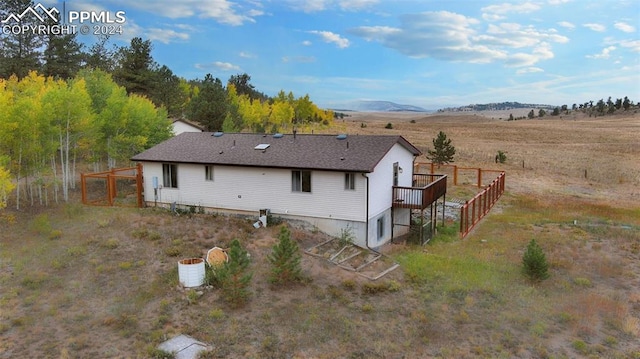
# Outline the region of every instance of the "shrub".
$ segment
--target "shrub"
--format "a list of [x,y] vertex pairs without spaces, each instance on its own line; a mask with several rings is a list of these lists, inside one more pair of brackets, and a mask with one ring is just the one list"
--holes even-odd
[[291,235],[290,231],[286,226],[282,226],[278,238],[278,243],[272,247],[272,252],[267,258],[271,265],[271,273],[269,277],[269,281],[276,284],[282,284],[300,281],[302,278],[300,261],[301,263],[301,257],[297,243],[291,240]]
[[507,157],[504,151],[498,150],[498,152],[495,158],[495,162],[497,163],[501,163],[501,164],[506,162],[507,158]]
[[385,129],[393,129],[393,125],[391,123],[387,123],[385,127]]
[[531,281],[537,282],[548,278],[549,276],[548,270],[549,266],[542,248],[536,243],[535,239],[532,239],[529,243],[523,256],[524,273]]
[[354,237],[353,231],[351,227],[346,227],[348,228],[342,228],[340,231],[339,243],[340,247],[342,247],[353,244],[355,236]]
[[49,234],[49,239],[52,240],[60,239],[62,236],[62,231],[60,230],[52,230]]
[[42,214],[38,215],[31,221],[30,226],[31,230],[32,230],[37,233],[42,235],[49,234],[52,230],[50,222],[47,214]]
[[236,238],[230,243],[229,256],[229,261],[223,266],[216,270],[216,276],[221,288],[223,300],[233,307],[241,307],[246,303],[249,297],[249,285],[253,275],[248,271],[250,262],[247,251],[242,247]]

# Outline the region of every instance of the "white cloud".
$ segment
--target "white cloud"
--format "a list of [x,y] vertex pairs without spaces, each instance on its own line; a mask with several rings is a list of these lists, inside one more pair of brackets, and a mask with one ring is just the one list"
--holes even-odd
[[328,31],[322,31],[313,30],[307,32],[309,33],[319,35],[323,40],[328,43],[332,43],[336,44],[340,48],[345,48],[349,47],[350,43],[348,39],[342,37],[338,34]]
[[242,51],[238,54],[238,55],[243,58],[254,58],[257,57],[253,54],[248,52]]
[[616,47],[614,46],[610,46],[605,48],[599,54],[589,55],[585,56],[588,58],[595,59],[606,59],[610,58],[610,55],[612,51],[616,49]]
[[565,21],[560,21],[562,22],[558,22],[558,25],[565,28],[572,30],[575,29],[576,26],[573,23]]
[[308,40],[304,40],[302,43],[303,46],[308,46],[312,45],[312,42]]
[[541,7],[539,4],[531,2],[527,2],[519,4],[506,3],[487,6],[481,9],[483,19],[490,21],[497,21],[505,18],[505,15],[512,13],[517,13],[521,14],[535,12],[541,9]]
[[628,48],[632,51],[636,52],[640,52],[640,40],[624,40],[626,41],[622,41],[618,44],[623,47]]
[[195,67],[200,70],[215,69],[223,71],[238,71],[242,69],[239,66],[226,62],[215,61],[215,62],[204,64],[195,64]]
[[338,6],[341,10],[348,11],[359,11],[371,7],[381,1],[377,0],[303,0],[288,0],[287,2],[292,9],[308,13],[324,11]]
[[[447,61],[477,63],[488,63],[496,61],[504,61],[507,66],[530,66],[542,60],[554,58],[550,43],[566,43],[570,40],[553,29],[545,30],[513,23],[489,24],[485,31],[481,32],[480,22],[476,19],[450,12],[442,11],[401,16],[401,23],[399,27],[379,26],[362,26],[349,31],[369,41],[377,41],[408,56],[418,58],[432,58]],[[524,11],[530,7],[525,7],[520,10]]]
[[483,13],[482,16],[483,19],[490,22],[495,22],[504,19],[505,17],[500,15],[494,14]]
[[607,29],[606,28],[604,25],[593,23],[585,23],[587,24],[583,24],[583,26],[597,32],[603,32]]
[[171,29],[150,28],[145,30],[144,31],[148,38],[153,41],[158,41],[163,43],[168,44],[174,40],[178,40],[185,41],[189,39],[189,34],[185,33],[177,32]]
[[542,60],[546,60],[550,59],[554,57],[554,55],[550,48],[548,44],[543,43],[539,46],[533,49],[531,53],[526,53],[522,52],[511,54],[505,62],[506,66],[511,67],[529,67],[533,65]]
[[621,31],[628,33],[632,33],[636,31],[636,28],[633,26],[624,22],[616,22],[614,25],[615,28]]
[[180,1],[164,0],[157,0],[152,2],[142,1],[130,1],[128,5],[159,15],[170,18],[186,18],[190,17],[209,18],[215,19],[217,22],[234,26],[238,26],[248,22],[255,22],[254,18],[264,14],[261,10],[247,9],[245,14],[240,13],[240,10],[236,4],[227,0],[184,0]]
[[294,0],[289,0],[290,5],[296,10],[302,11],[306,13],[318,12],[326,9],[329,5],[330,1],[328,0],[308,0],[304,1]]
[[544,70],[540,68],[536,67],[526,67],[528,68],[523,68],[516,71],[516,74],[522,74],[535,73],[539,73],[544,72]]
[[347,10],[352,11],[361,10],[372,6],[379,2],[378,0],[341,0],[343,1],[339,1],[339,5],[343,10]]
[[378,41],[383,42],[385,38],[398,34],[402,33],[402,29],[385,26],[362,26],[353,30],[352,32],[368,41]]

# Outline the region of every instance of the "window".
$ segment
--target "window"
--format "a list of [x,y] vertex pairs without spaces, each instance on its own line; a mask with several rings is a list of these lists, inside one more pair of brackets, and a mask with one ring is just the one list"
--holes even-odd
[[356,174],[354,173],[345,173],[345,190],[355,190],[355,180]]
[[292,191],[297,192],[311,192],[311,171],[305,170],[293,170],[292,173]]
[[380,240],[384,239],[385,233],[385,218],[384,216],[377,218],[377,234],[378,240]]
[[178,187],[177,176],[177,165],[175,164],[163,164],[163,187],[168,188],[176,188]]
[[213,171],[213,165],[206,165],[205,168],[205,180],[208,181],[212,181],[214,180]]

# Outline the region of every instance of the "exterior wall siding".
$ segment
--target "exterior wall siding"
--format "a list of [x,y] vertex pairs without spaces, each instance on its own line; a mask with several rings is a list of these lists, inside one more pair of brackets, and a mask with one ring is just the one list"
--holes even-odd
[[[377,247],[391,240],[392,228],[391,214],[393,175],[393,163],[398,162],[402,172],[398,174],[398,185],[411,187],[414,156],[410,152],[397,143],[378,164],[373,172],[366,175],[355,173],[355,190],[345,190],[345,172],[311,171],[311,193],[292,191],[292,169],[257,168],[213,165],[213,181],[205,181],[205,165],[177,163],[178,188],[159,188],[154,195],[153,177],[157,177],[157,183],[163,185],[162,163],[150,162],[143,162],[144,186],[145,201],[150,205],[166,206],[174,202],[180,205],[201,206],[214,211],[218,210],[257,215],[260,209],[269,209],[273,215],[285,218],[304,220],[322,231],[331,235],[340,235],[342,229],[349,229],[353,235],[355,244],[364,247]],[[383,232],[380,236],[378,218],[383,222]],[[367,181],[369,188],[367,200]]]
[[272,214],[366,222],[366,179],[360,174],[355,174],[355,190],[345,190],[345,172],[311,171],[311,193],[292,191],[292,169],[254,168],[227,166],[213,166],[213,181],[205,181],[205,165],[177,163],[178,188],[158,188],[158,197],[154,196],[153,177],[158,177],[157,183],[162,184],[162,163],[144,162],[144,182],[145,202],[150,203],[169,204],[175,202],[182,205],[202,206],[214,209],[225,209],[237,211],[257,213],[260,209],[269,208]]
[[[393,164],[397,161],[402,173],[398,173],[398,186],[412,186],[414,155],[399,144],[395,144],[374,169],[374,172],[368,174],[370,183],[368,228],[367,229],[368,246],[375,248],[387,242],[391,239],[391,230],[392,226],[391,215],[393,176]],[[384,218],[384,236],[378,236],[378,218]]]
[[172,127],[173,125],[173,131],[174,135],[178,135],[184,132],[202,132],[202,130],[196,127],[181,121],[175,121],[177,122],[173,122]]

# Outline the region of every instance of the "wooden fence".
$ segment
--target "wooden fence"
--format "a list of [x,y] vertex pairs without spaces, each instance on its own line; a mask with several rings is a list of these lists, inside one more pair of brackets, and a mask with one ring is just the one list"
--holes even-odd
[[505,191],[505,172],[500,170],[494,170],[471,167],[460,167],[456,165],[446,164],[439,165],[434,163],[426,162],[416,162],[414,166],[414,173],[427,173],[434,174],[436,170],[445,172],[452,173],[451,177],[454,186],[459,185],[460,177],[464,177],[462,184],[473,184],[479,188],[483,188],[483,181],[487,179],[484,174],[498,173],[498,176],[480,192],[471,199],[465,202],[460,209],[460,234],[463,239],[472,229],[489,211]]
[[455,186],[462,184],[466,184],[464,180],[460,183],[462,177],[466,179],[474,178],[471,183],[480,188],[483,187],[483,182],[486,178],[485,173],[502,173],[503,171],[499,170],[495,170],[472,167],[462,167],[450,164],[438,164],[427,162],[416,162],[414,165],[414,173],[424,173],[435,174],[437,169],[440,172],[444,172],[451,173],[452,184]]
[[[140,208],[143,207],[143,199],[142,195],[143,187],[143,182],[142,167],[139,163],[136,167],[122,168],[113,169],[109,171],[93,173],[81,173],[81,183],[82,201],[85,205],[108,206],[112,206],[116,205],[115,200],[118,194],[116,180],[127,180],[135,182],[135,205]],[[102,188],[96,199],[90,199],[88,193],[87,179],[93,179],[104,180],[106,188]],[[117,205],[123,205],[119,203]]]
[[463,239],[473,228],[490,210],[504,192],[505,188],[505,172],[501,172],[499,176],[489,185],[471,199],[465,202],[461,208],[460,215],[460,234]]

